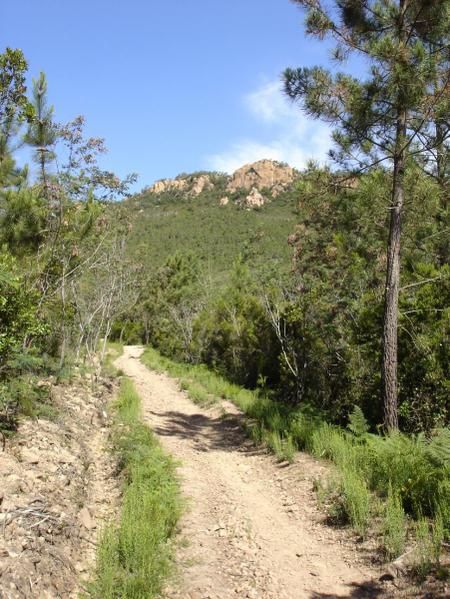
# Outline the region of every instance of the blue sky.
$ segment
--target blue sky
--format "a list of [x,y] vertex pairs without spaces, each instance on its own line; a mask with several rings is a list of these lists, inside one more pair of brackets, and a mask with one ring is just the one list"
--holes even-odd
[[102,164],[123,176],[131,171],[139,173],[138,189],[157,179],[202,169],[231,171],[245,163],[264,157],[283,160],[301,168],[309,157],[323,160],[330,144],[328,131],[324,125],[309,120],[280,94],[280,75],[285,67],[312,65],[328,61],[325,45],[304,36],[302,12],[288,0],[165,0],[21,0],[17,2],[2,2],[0,9],[0,45],[22,48],[29,62],[30,74],[36,77],[41,69],[47,73],[50,100],[60,121],[67,121],[80,113],[86,117],[88,134],[105,137],[109,152]]

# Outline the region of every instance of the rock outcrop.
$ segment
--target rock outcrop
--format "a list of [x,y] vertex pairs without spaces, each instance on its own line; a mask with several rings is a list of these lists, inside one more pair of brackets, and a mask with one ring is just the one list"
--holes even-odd
[[214,186],[210,179],[209,175],[201,175],[194,178],[192,186],[189,192],[190,195],[195,197],[204,191],[213,189]]
[[163,193],[169,191],[185,190],[189,184],[186,179],[163,179],[158,181],[157,181],[150,187],[149,191],[158,194]]
[[285,190],[295,178],[295,172],[293,168],[276,161],[264,159],[251,164],[245,165],[233,173],[228,183],[227,187],[227,191],[234,192],[240,189],[251,190],[256,187],[256,190],[269,189],[273,198],[281,192]]
[[256,187],[253,187],[250,192],[245,198],[238,202],[241,206],[249,208],[259,208],[263,206],[267,201],[265,197],[260,193]]
[[210,175],[200,175],[196,176],[186,177],[174,179],[163,179],[156,182],[150,187],[149,191],[158,194],[171,191],[182,191],[188,193],[186,194],[194,198],[204,191],[212,189],[214,186],[209,176]]
[[[228,194],[239,193],[240,199],[233,198],[238,205],[250,208],[257,208],[262,206],[268,201],[287,189],[296,177],[295,170],[289,166],[274,160],[265,159],[245,165],[237,170],[230,176],[225,178],[226,186],[225,195],[219,199],[219,206],[225,206],[230,200]],[[181,175],[174,179],[162,179],[156,182],[147,190],[152,193],[159,194],[170,192],[181,193],[184,198],[194,198],[206,191],[215,190],[217,179],[214,174],[202,173],[188,175]],[[221,183],[219,189],[224,190]],[[264,190],[264,196],[260,193]]]

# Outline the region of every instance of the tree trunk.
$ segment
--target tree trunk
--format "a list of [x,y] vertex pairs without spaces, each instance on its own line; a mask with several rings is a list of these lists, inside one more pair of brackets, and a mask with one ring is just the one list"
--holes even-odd
[[446,141],[448,136],[448,127],[436,122],[436,167],[437,179],[440,189],[440,210],[438,216],[438,224],[440,235],[438,250],[439,252],[439,262],[441,266],[447,264],[450,256],[450,243],[446,232],[448,225],[448,191],[447,187],[448,173],[449,151],[446,145]]
[[398,314],[400,274],[400,259],[401,225],[404,200],[404,175],[406,156],[405,143],[407,114],[405,110],[401,110],[398,114],[396,136],[396,150],[394,158],[394,165],[389,237],[387,255],[387,266],[385,292],[382,346],[382,394],[384,409],[384,425],[387,430],[394,430],[398,428],[397,372]]

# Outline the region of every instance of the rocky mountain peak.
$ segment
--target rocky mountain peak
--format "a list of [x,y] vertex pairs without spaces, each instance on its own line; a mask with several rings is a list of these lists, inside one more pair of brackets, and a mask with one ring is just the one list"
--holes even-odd
[[234,192],[240,189],[251,190],[254,188],[259,191],[263,189],[269,189],[273,198],[281,192],[284,191],[295,178],[295,173],[294,169],[287,165],[273,160],[264,159],[253,163],[247,164],[235,171],[228,182],[227,189],[230,192]]
[[[238,169],[230,176],[226,177],[226,194],[232,194],[238,192],[242,197],[234,201],[239,205],[248,208],[258,208],[262,206],[268,201],[287,189],[296,177],[296,172],[292,167],[277,161],[265,159],[253,163],[247,164]],[[159,194],[167,192],[180,192],[186,197],[195,198],[203,192],[215,189],[217,181],[217,174],[200,172],[189,175],[181,175],[173,179],[162,179],[154,183],[148,190],[152,193]],[[221,206],[228,204],[230,198],[226,195],[219,200]]]

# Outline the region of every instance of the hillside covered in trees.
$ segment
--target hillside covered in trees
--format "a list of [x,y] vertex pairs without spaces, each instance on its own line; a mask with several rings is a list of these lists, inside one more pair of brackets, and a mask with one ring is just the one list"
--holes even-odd
[[[311,403],[334,421],[344,423],[355,405],[360,406],[374,427],[382,422],[382,406],[379,398],[381,347],[382,306],[386,259],[387,206],[390,190],[390,174],[381,168],[357,178],[312,166],[303,173],[298,173],[275,198],[262,182],[259,193],[267,199],[257,207],[245,203],[253,184],[234,190],[228,203],[222,202],[233,178],[214,173],[184,175],[173,181],[186,181],[185,189],[150,189],[124,202],[121,208],[132,226],[128,238],[128,254],[139,270],[140,293],[130,310],[114,323],[113,336],[129,342],[148,342],[169,357],[194,363],[203,362],[236,383],[252,387],[262,386],[287,403]],[[403,429],[415,432],[448,425],[448,329],[449,267],[445,257],[446,231],[442,227],[442,189],[432,177],[413,164],[404,182],[412,205],[404,220],[399,338],[400,350],[399,376],[400,420]],[[212,186],[193,196],[192,189],[199,177],[208,177]]]

